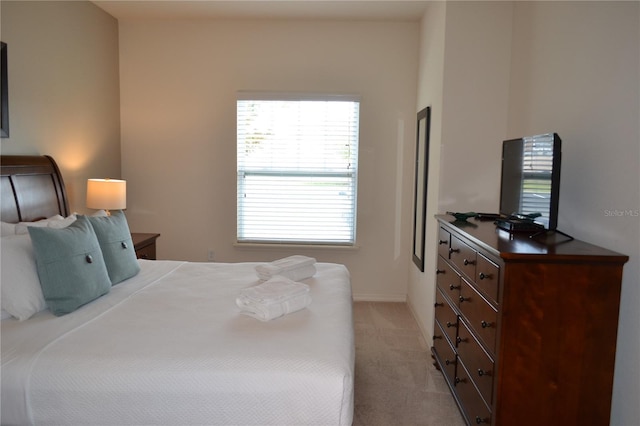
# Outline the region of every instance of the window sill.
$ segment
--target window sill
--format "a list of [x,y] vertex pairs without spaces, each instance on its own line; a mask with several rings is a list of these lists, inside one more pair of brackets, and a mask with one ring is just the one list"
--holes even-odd
[[296,244],[262,243],[242,243],[236,242],[233,247],[243,250],[287,250],[291,249],[302,250],[337,250],[352,251],[359,250],[360,247],[356,245],[350,246],[352,245],[308,244]]

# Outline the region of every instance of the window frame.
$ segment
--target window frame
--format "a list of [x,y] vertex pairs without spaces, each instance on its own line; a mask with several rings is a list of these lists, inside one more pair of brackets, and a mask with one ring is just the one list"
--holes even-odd
[[[270,169],[254,170],[242,169],[240,165],[240,156],[236,162],[236,184],[237,196],[236,211],[237,215],[236,228],[236,244],[240,246],[301,246],[349,248],[356,247],[357,241],[357,220],[358,178],[360,134],[361,99],[360,95],[346,94],[307,93],[290,92],[238,91],[236,98],[236,119],[240,119],[239,110],[239,101],[289,101],[293,102],[316,101],[321,102],[326,101],[349,102],[357,103],[357,117],[355,121],[355,130],[350,137],[355,136],[355,142],[349,142],[350,149],[355,149],[355,153],[350,153],[350,157],[355,159],[348,170],[321,171],[300,169],[293,171],[284,171],[280,169]],[[243,224],[241,216],[243,185],[245,176],[263,176],[294,177],[346,178],[350,180],[351,194],[353,199],[350,205],[350,230],[351,234],[349,240],[332,239],[327,240],[308,238],[293,239],[285,237],[277,238],[258,238],[243,236],[241,232]],[[239,137],[236,133],[236,149],[239,156]],[[237,132],[241,129],[237,121],[236,126]]]

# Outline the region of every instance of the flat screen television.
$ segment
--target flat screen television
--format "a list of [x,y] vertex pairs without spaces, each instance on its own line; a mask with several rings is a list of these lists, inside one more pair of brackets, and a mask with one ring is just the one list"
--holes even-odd
[[538,226],[553,232],[557,229],[559,197],[561,158],[561,138],[555,133],[548,133],[539,135],[503,141],[500,201],[500,211],[501,216],[518,220],[531,220]]

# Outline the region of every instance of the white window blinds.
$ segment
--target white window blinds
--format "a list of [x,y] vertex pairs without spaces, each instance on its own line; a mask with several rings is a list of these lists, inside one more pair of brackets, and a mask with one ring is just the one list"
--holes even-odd
[[239,93],[237,103],[237,236],[239,242],[354,245],[355,241],[358,145],[359,133],[359,101],[355,97],[335,96],[307,96]]

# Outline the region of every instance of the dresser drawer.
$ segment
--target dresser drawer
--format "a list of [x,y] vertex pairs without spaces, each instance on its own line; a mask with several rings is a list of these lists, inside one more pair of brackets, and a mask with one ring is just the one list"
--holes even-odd
[[451,236],[450,260],[451,260],[461,272],[474,281],[476,272],[476,251],[471,247],[461,240],[454,236]]
[[493,360],[484,350],[463,321],[460,321],[458,327],[459,342],[457,346],[458,355],[464,362],[469,374],[487,405],[491,406],[492,401],[493,383],[493,378],[495,369]]
[[442,228],[439,228],[438,239],[438,254],[444,258],[449,259],[449,254],[450,242],[451,236],[449,232]]
[[489,300],[498,305],[498,294],[499,288],[500,270],[498,266],[480,254],[478,254],[477,259],[475,282],[477,287],[487,296]]
[[461,276],[440,256],[438,256],[437,265],[436,281],[437,285],[447,297],[451,300],[453,305],[457,306],[459,302],[461,283],[460,284]]
[[434,343],[433,347],[436,358],[446,378],[450,385],[453,385],[455,377],[457,360],[455,351],[445,336],[445,333],[437,322],[434,324]]
[[439,288],[436,291],[435,318],[448,337],[451,342],[455,342],[457,337],[458,317],[451,307]]
[[460,311],[470,325],[472,329],[479,337],[492,354],[495,354],[496,331],[497,321],[497,310],[492,306],[463,278],[461,282]]
[[464,414],[470,424],[491,424],[491,411],[484,402],[474,385],[465,366],[463,361],[459,359],[457,365],[455,384],[455,391],[460,399]]

